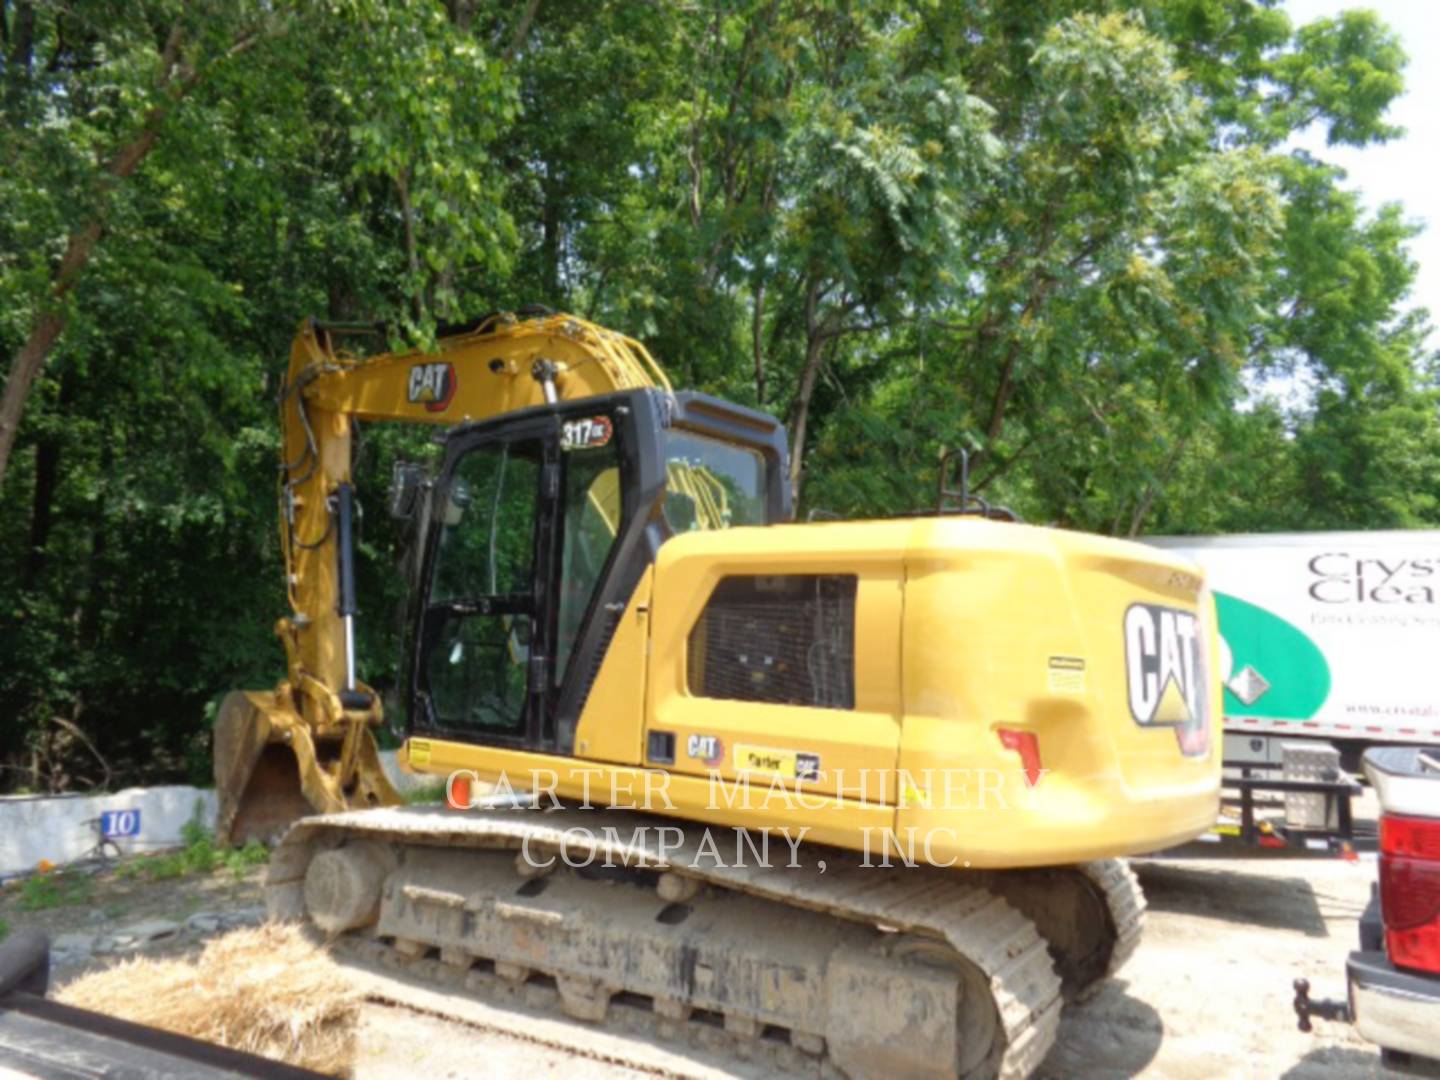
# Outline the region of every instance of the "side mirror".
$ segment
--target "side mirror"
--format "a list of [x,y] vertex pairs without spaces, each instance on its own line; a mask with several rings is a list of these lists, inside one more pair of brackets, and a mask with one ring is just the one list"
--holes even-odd
[[428,481],[425,467],[414,462],[396,461],[393,466],[387,499],[388,510],[391,517],[398,520],[408,520],[414,515],[421,491]]

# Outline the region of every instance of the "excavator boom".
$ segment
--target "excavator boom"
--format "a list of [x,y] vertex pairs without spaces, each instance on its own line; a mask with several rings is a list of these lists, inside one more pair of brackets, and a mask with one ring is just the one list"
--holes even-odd
[[671,391],[666,375],[641,343],[574,316],[551,314],[525,319],[506,313],[484,318],[467,330],[443,337],[433,353],[387,353],[360,358],[339,346],[347,335],[379,332],[375,327],[328,325],[307,318],[296,333],[281,395],[280,533],[290,613],[275,624],[286,651],[287,675],[272,691],[233,691],[222,702],[214,730],[214,760],[219,803],[217,834],[228,842],[274,838],[303,813],[394,804],[401,801],[380,766],[372,730],[384,722],[380,697],[359,679],[355,666],[353,536],[355,501],[350,475],[354,421],[391,421],[450,426],[493,418],[534,406],[641,388]]

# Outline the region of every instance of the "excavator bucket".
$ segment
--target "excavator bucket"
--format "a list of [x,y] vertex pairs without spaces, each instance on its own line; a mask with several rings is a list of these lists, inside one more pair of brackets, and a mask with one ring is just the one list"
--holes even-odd
[[356,744],[351,754],[344,753],[343,740],[313,741],[310,728],[297,713],[281,704],[273,693],[233,691],[223,699],[215,724],[213,753],[218,802],[216,834],[221,844],[242,844],[255,839],[269,844],[279,839],[294,821],[309,814],[336,812],[347,809],[398,804],[402,801],[383,771],[374,739],[368,728],[357,724],[349,736]]
[[223,700],[215,723],[213,755],[218,802],[216,833],[220,842],[242,844],[254,838],[268,842],[283,833],[290,823],[310,811],[301,788],[297,758],[284,737],[293,725],[272,722],[273,697],[267,694],[233,690]]

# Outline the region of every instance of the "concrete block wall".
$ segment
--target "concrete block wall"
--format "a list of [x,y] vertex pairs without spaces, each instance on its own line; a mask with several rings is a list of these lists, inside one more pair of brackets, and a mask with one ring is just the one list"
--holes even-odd
[[43,859],[58,866],[84,858],[96,849],[100,838],[98,819],[104,811],[139,811],[139,833],[132,838],[115,840],[122,854],[145,853],[181,844],[181,828],[198,813],[201,823],[212,824],[217,810],[214,791],[179,785],[131,789],[110,794],[54,797],[16,796],[0,798],[0,877],[32,871]]
[[[43,859],[58,866],[93,855],[100,840],[99,819],[105,811],[139,811],[139,835],[114,841],[122,855],[150,852],[182,845],[182,827],[198,813],[201,823],[213,828],[217,807],[215,791],[182,785],[134,788],[111,794],[75,796],[0,796],[0,878],[32,872]],[[434,783],[434,778],[403,773],[397,766],[395,751],[385,751],[379,756],[387,774],[402,795]]]

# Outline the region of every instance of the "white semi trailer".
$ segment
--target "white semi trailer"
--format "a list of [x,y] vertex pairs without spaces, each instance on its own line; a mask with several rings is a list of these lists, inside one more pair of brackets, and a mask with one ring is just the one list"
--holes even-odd
[[1283,745],[1302,739],[1323,740],[1340,749],[1346,768],[1357,771],[1359,754],[1372,744],[1440,745],[1440,531],[1376,531],[1149,538],[1148,543],[1187,554],[1203,567],[1216,598],[1222,646],[1227,761],[1280,765]]

